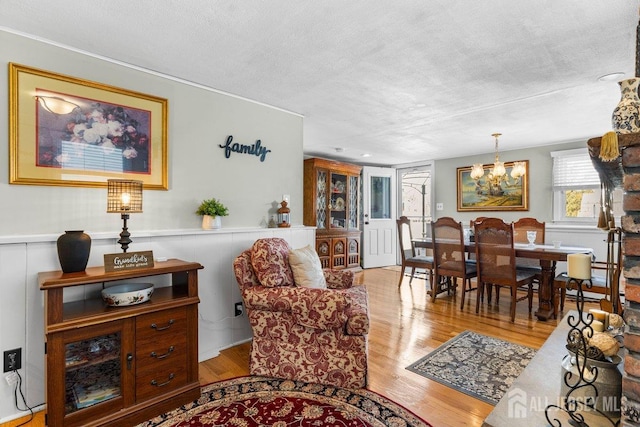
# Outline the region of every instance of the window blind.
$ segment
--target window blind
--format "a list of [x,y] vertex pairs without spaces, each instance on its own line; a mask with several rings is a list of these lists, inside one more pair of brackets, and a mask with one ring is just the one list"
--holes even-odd
[[569,150],[552,152],[553,162],[553,179],[552,184],[554,191],[561,190],[581,188],[581,189],[596,188],[600,188],[600,178],[592,163],[589,155],[586,149],[579,149],[575,150]]

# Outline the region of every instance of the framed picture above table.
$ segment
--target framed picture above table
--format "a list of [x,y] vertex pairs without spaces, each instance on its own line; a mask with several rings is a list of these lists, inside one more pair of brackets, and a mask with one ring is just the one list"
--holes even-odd
[[[529,171],[528,160],[520,162],[504,162],[506,174],[501,177],[494,177],[490,174],[493,164],[483,165],[484,175],[477,179],[471,177],[472,166],[457,168],[457,211],[529,211],[529,200],[528,181]],[[525,173],[515,178],[511,175],[515,163],[524,164]]]
[[108,179],[130,179],[143,181],[144,189],[168,190],[167,127],[168,101],[163,98],[11,63],[9,67],[10,108],[10,184],[105,187]]

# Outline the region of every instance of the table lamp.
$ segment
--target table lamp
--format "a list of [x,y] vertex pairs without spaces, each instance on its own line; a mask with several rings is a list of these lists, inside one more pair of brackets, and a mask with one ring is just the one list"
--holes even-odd
[[127,226],[127,222],[130,213],[142,213],[142,198],[143,182],[134,180],[117,180],[113,179],[107,181],[107,213],[120,213],[123,221],[123,228],[118,241],[122,248],[125,254],[131,241]]

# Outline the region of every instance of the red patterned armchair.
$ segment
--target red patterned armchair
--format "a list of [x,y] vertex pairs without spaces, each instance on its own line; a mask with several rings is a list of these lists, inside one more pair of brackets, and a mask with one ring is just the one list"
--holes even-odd
[[252,248],[241,253],[234,261],[233,267],[252,329],[253,335],[250,358],[250,374],[332,385],[347,388],[361,388],[367,385],[367,336],[369,328],[367,289],[363,286],[353,286],[354,275],[352,271],[319,269],[322,282],[326,281],[326,289],[299,286],[289,262],[291,248],[283,238],[269,238],[256,241]]

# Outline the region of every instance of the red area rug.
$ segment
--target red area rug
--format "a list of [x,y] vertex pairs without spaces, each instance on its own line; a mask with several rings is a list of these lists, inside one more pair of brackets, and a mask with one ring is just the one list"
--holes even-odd
[[220,382],[203,387],[201,396],[198,400],[141,424],[137,427],[194,427],[233,426],[243,427],[266,426],[281,427],[304,426],[314,427],[325,426],[356,427],[356,426],[431,427],[429,423],[424,421],[405,408],[378,394],[364,389],[351,390],[309,383],[261,377],[243,377]]

